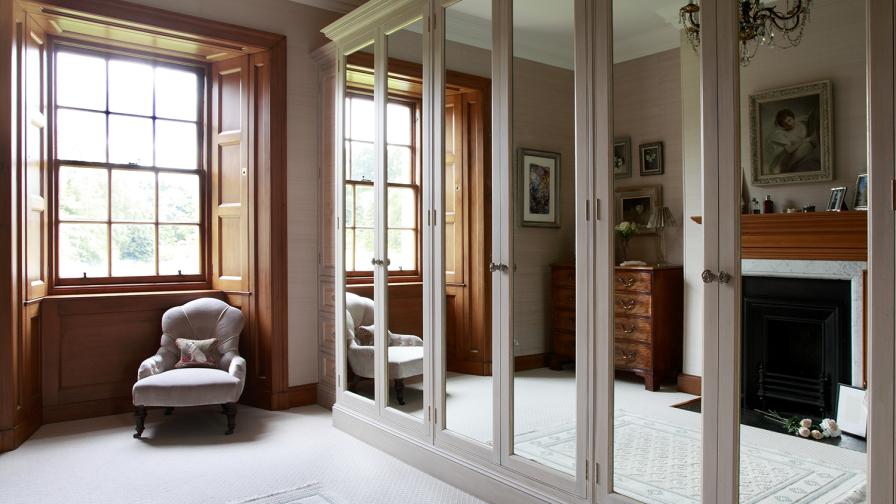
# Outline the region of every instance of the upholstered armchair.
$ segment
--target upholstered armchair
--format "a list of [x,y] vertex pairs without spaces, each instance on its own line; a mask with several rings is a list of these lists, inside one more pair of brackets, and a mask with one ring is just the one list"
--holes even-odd
[[[155,355],[143,361],[138,370],[138,380],[133,387],[133,402],[135,406],[135,438],[140,438],[144,429],[147,407],[164,407],[167,416],[177,407],[220,404],[228,421],[226,434],[232,434],[235,427],[236,405],[243,391],[246,373],[246,361],[238,353],[239,337],[244,325],[244,320],[241,311],[217,299],[211,298],[201,298],[167,310],[162,317],[161,347]],[[217,339],[208,353],[207,367],[179,367],[182,355],[177,343],[181,339],[181,346],[202,342],[213,338]]]
[[[346,296],[346,315],[345,334],[347,345],[347,358],[354,377],[350,388],[354,387],[358,378],[374,378],[375,367],[373,334],[374,330],[374,303],[371,299],[348,292]],[[389,331],[388,368],[388,376],[393,382],[396,400],[400,405],[404,405],[404,380],[416,376],[423,375],[423,341],[419,336],[395,334]]]

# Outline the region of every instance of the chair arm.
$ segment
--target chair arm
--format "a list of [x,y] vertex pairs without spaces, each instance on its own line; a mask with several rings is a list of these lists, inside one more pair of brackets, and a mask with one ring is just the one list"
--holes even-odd
[[177,359],[163,348],[160,348],[158,352],[151,357],[144,360],[141,364],[138,370],[138,381],[145,378],[167,371],[173,368]]
[[423,346],[423,340],[419,337],[415,335],[409,335],[395,334],[390,332],[390,337],[389,346]]
[[225,353],[221,360],[222,367],[226,366],[228,373],[239,380],[243,384],[245,381],[247,366],[246,360],[234,351]]

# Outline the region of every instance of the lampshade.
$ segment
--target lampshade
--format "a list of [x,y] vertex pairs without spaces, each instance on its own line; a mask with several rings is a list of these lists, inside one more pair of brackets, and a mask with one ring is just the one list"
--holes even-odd
[[663,229],[667,227],[672,227],[678,225],[671,211],[668,207],[662,206],[664,207],[656,207],[651,213],[647,226],[650,229]]

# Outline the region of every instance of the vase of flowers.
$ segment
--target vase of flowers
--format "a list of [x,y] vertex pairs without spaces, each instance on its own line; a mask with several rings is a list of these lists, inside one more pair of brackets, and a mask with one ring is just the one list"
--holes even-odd
[[637,232],[640,226],[636,223],[627,221],[622,221],[615,228],[616,233],[620,239],[622,262],[627,261],[627,250],[629,241]]

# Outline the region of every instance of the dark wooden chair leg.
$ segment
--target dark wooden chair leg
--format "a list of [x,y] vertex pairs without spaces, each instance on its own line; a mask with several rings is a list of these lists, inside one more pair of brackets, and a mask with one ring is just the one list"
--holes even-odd
[[395,379],[394,382],[395,393],[396,399],[399,405],[405,405],[404,394],[404,383],[403,379]]
[[236,403],[227,403],[223,405],[224,411],[227,416],[227,430],[224,434],[229,435],[233,433],[235,428],[235,419],[237,411],[237,407]]
[[141,438],[142,434],[145,429],[145,420],[147,413],[145,406],[136,406],[134,414],[135,421],[135,425],[136,433],[132,436],[137,439]]
[[164,415],[168,416],[172,414],[175,408],[173,407],[166,407],[164,411]]

